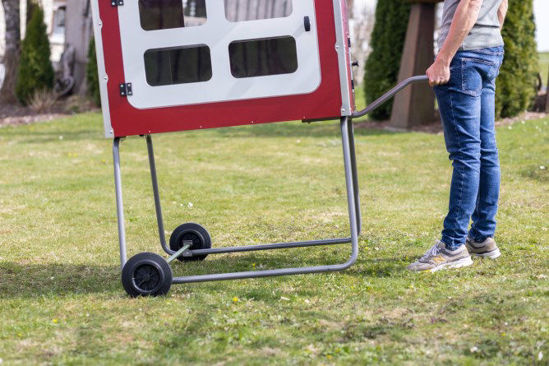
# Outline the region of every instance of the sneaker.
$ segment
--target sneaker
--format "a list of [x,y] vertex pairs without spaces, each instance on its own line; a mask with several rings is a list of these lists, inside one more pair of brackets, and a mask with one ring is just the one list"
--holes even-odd
[[473,264],[471,257],[466,247],[462,246],[454,251],[448,250],[443,242],[439,241],[430,249],[429,249],[422,258],[408,266],[408,269],[412,271],[427,271],[434,272],[446,268],[457,268],[469,266]]
[[495,259],[502,255],[494,239],[492,238],[488,238],[483,242],[477,242],[470,238],[467,238],[466,242],[466,246],[470,254],[476,256],[482,257],[486,257],[491,259]]

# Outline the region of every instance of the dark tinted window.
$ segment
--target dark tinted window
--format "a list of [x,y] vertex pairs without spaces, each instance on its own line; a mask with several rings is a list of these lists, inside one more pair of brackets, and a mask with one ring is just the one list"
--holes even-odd
[[297,69],[298,65],[297,58],[296,43],[294,37],[279,37],[266,39],[236,41],[230,44],[229,47],[231,70],[233,76],[239,78],[294,73]]
[[227,19],[232,22],[275,18],[286,17],[292,14],[292,0],[225,0],[225,14]]
[[212,72],[210,50],[207,46],[197,46],[195,47],[169,48],[148,50],[145,54],[145,67],[147,82],[152,86],[189,83],[208,81],[212,76]]
[[196,26],[200,25],[206,22],[206,9],[205,0],[139,0],[139,9],[141,25],[144,30],[155,30],[177,28]]

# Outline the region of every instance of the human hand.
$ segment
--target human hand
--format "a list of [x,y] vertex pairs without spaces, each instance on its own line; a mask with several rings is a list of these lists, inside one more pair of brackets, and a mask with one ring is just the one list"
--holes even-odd
[[429,84],[431,87],[439,85],[443,85],[448,83],[450,79],[450,69],[449,64],[442,62],[437,59],[427,70],[426,73],[429,79]]

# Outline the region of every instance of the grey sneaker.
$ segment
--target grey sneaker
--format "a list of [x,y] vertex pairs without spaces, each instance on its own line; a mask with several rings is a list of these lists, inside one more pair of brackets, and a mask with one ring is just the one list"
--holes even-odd
[[466,247],[462,246],[454,251],[448,250],[443,242],[439,241],[431,248],[430,248],[422,258],[408,266],[408,269],[412,271],[427,271],[434,272],[446,268],[457,268],[469,266],[473,264],[471,257]]
[[470,254],[475,256],[484,257],[492,259],[495,259],[502,255],[494,239],[492,238],[488,238],[483,242],[477,242],[470,238],[467,238],[466,242],[466,246]]

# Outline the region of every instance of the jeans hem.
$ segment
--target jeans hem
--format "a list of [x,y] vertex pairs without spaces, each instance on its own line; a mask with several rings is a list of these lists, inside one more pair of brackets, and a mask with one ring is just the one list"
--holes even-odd
[[473,229],[472,229],[469,231],[468,238],[478,243],[482,243],[483,242],[487,239],[491,237],[493,237],[493,235],[489,236],[478,234],[478,232]]
[[456,245],[457,244],[448,244],[448,242],[453,242],[451,241],[447,241],[443,239],[439,240],[444,244],[447,250],[454,251],[465,245],[465,243],[461,243]]

